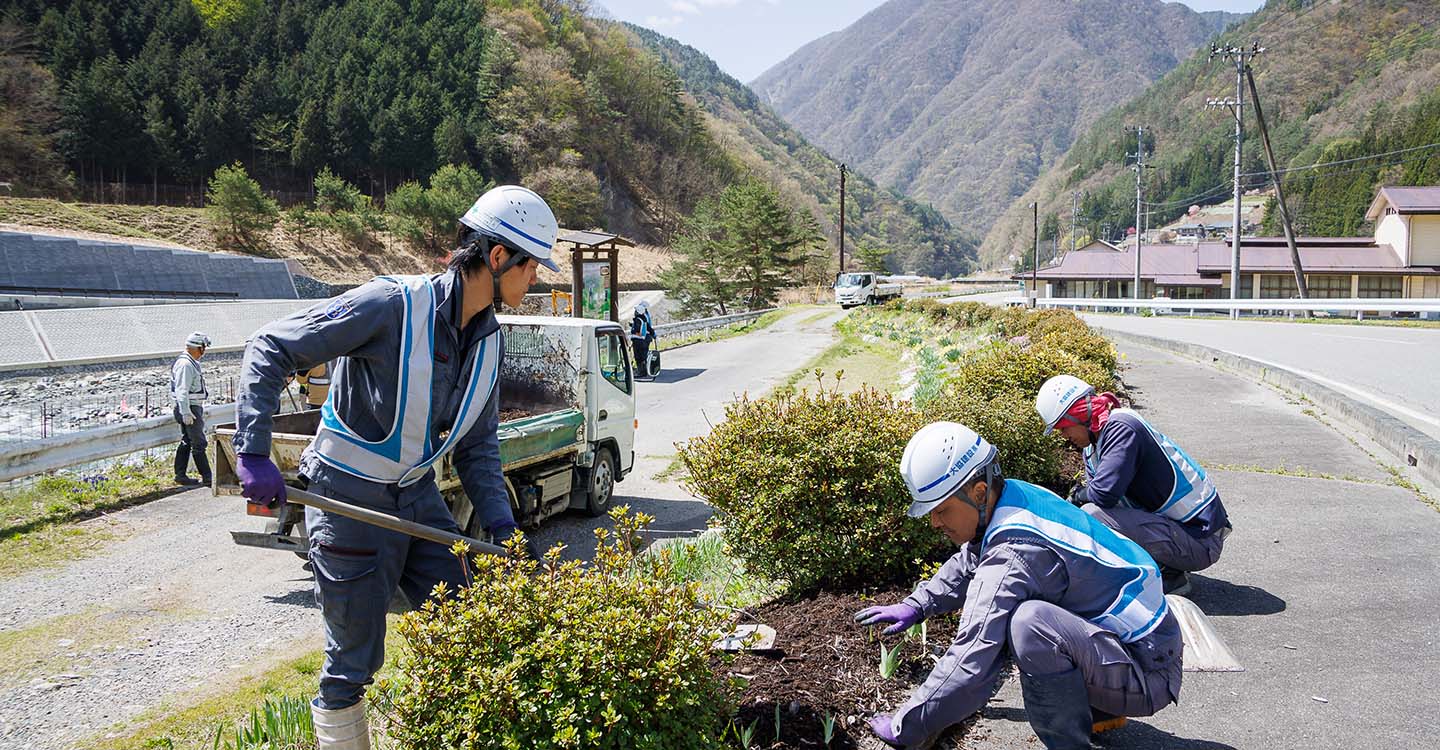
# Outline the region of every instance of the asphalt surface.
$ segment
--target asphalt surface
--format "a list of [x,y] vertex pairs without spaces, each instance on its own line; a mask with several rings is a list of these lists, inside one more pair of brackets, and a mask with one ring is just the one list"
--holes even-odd
[[1436,438],[1440,438],[1440,388],[1436,387],[1440,364],[1440,328],[1412,328],[1249,321],[1178,319],[1174,318],[1084,314],[1083,319],[1098,327],[1148,335],[1212,347],[1289,369],[1380,408]]
[[[243,515],[243,500],[194,490],[88,521],[81,525],[108,536],[85,544],[99,549],[82,559],[0,581],[0,723],[0,749],[51,750],[88,746],[86,739],[115,730],[145,713],[189,705],[197,694],[226,689],[242,677],[324,645],[311,575],[295,555],[236,546],[229,537],[230,530],[262,531],[263,523]],[[819,319],[816,312],[801,311],[758,333],[664,352],[665,369],[655,381],[638,383],[637,467],[618,487],[615,502],[654,515],[657,536],[688,534],[704,527],[710,509],[672,482],[653,478],[671,464],[675,442],[704,434],[724,416],[724,403],[740,393],[761,394],[805,364],[834,340],[833,322],[841,312]],[[587,556],[593,549],[593,530],[606,521],[569,513],[549,521],[534,535],[543,546],[564,541],[570,556]]]
[[[1218,564],[1195,576],[1191,598],[1203,609],[1247,671],[1240,673],[1185,673],[1179,703],[1103,737],[1100,747],[1140,750],[1212,750],[1260,748],[1435,748],[1440,734],[1440,649],[1440,599],[1434,595],[1440,575],[1440,512],[1409,490],[1390,483],[1387,471],[1346,437],[1271,390],[1204,365],[1145,348],[1121,346],[1128,365],[1123,377],[1143,414],[1210,469],[1235,527]],[[1018,680],[1010,679],[960,747],[984,750],[1039,747],[1024,718]],[[1356,481],[1300,476],[1320,472]]]

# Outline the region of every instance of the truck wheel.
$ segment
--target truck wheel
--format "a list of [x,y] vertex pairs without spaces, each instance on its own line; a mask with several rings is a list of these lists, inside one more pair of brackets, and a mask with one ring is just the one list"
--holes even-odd
[[588,475],[586,491],[586,512],[592,517],[600,517],[608,512],[612,499],[615,482],[615,463],[612,452],[606,447],[596,451],[593,465]]

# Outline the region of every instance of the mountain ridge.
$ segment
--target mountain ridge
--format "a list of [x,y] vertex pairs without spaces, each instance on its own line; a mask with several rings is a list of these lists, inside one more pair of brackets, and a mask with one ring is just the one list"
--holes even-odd
[[[753,82],[760,97],[821,148],[856,164],[882,184],[934,205],[952,221],[969,230],[986,231],[997,215],[1067,149],[1088,124],[1149,85],[1213,35],[1215,26],[1231,19],[1224,15],[1203,16],[1182,5],[1154,0],[1021,0],[1003,5],[979,0],[890,0],[849,27],[809,43]],[[1142,41],[1131,29],[1151,30]]]

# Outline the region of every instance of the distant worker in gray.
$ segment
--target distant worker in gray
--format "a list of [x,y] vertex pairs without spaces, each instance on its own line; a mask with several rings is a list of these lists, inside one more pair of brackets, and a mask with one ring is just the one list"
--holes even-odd
[[[197,330],[186,339],[186,350],[173,363],[171,373],[171,391],[174,403],[173,417],[181,427],[181,439],[174,458],[174,482],[189,486],[211,484],[212,474],[208,458],[205,438],[204,405],[209,396],[200,363],[211,343],[210,338]],[[200,477],[198,480],[187,476],[188,465],[192,457]]]
[[1217,491],[1198,462],[1136,412],[1122,408],[1113,393],[1097,394],[1092,386],[1073,375],[1059,375],[1048,379],[1037,394],[1036,407],[1048,431],[1057,430],[1084,455],[1086,482],[1071,493],[1070,502],[1140,545],[1160,564],[1166,594],[1184,595],[1190,589],[1188,572],[1203,570],[1216,563],[1232,526]]

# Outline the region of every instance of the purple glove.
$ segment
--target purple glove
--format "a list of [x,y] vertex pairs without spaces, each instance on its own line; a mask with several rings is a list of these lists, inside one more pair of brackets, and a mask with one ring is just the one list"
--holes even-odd
[[896,747],[902,746],[893,728],[893,722],[890,716],[881,714],[875,716],[868,720],[868,725],[877,737],[889,744]]
[[239,453],[236,471],[242,487],[242,495],[251,503],[271,508],[278,501],[283,503],[286,499],[286,486],[279,470],[268,455]]
[[920,611],[911,605],[902,602],[893,605],[869,607],[857,613],[854,618],[861,626],[869,626],[884,623],[894,623],[882,632],[886,635],[891,635],[902,632],[917,624],[924,619]]

